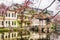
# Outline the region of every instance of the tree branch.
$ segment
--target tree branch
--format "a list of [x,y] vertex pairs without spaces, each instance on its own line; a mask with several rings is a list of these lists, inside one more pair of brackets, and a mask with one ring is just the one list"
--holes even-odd
[[54,1],[48,6],[44,9],[43,10],[43,11],[51,6],[56,0],[52,0]]
[[58,11],[57,14],[56,14],[51,18],[53,18],[58,14],[59,14],[60,11]]

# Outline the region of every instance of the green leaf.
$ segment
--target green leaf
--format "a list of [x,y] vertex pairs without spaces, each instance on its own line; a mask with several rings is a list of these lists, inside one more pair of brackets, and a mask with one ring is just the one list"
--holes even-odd
[[52,23],[51,28],[51,29],[55,29],[55,27]]

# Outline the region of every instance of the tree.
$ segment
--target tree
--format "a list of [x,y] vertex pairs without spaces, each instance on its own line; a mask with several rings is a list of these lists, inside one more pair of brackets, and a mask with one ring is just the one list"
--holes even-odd
[[[57,0],[53,0],[53,2],[48,6],[41,11],[43,12],[44,10],[46,14],[47,12],[48,14],[47,8],[51,7],[51,5]],[[56,13],[53,17],[50,17],[50,19],[54,18],[58,13],[59,14],[60,11],[58,11],[57,14]],[[45,10],[46,10],[47,11],[45,11]]]
[[56,14],[51,18],[53,18],[58,14],[59,14],[60,11],[58,11],[57,14]]
[[5,4],[1,3],[0,6],[0,12],[2,15],[0,16],[3,16],[3,28],[4,26],[5,15],[9,7],[8,8]]
[[53,0],[53,1],[50,5],[43,9],[43,11],[48,8],[52,6],[51,5],[57,0]]
[[59,1],[60,3],[60,0],[58,0]]
[[[30,0],[26,1],[28,0],[25,0],[24,5],[20,8],[16,9],[16,12],[20,13],[21,15],[21,29],[23,26],[22,27],[23,22],[24,18],[23,20],[25,8],[29,7],[30,6],[27,6],[31,4]],[[23,40],[22,37],[22,30],[21,33],[21,40]],[[19,11],[20,12],[18,12],[18,11]]]

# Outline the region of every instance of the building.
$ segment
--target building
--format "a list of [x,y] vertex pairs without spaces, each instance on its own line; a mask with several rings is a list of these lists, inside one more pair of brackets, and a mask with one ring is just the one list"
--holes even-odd
[[[18,4],[18,5],[13,4],[12,6],[9,7],[9,10],[6,11],[6,13],[3,15],[3,12],[2,15],[0,16],[0,27],[18,27],[18,23],[17,23],[17,20],[20,20],[21,21],[21,15],[20,15],[20,10],[18,14],[16,11],[19,11],[15,9],[21,8],[21,6]],[[31,21],[32,20],[32,17],[34,14],[39,14],[38,10],[41,11],[41,9],[37,9],[37,8],[25,8],[25,9],[23,13],[25,13],[23,14],[24,17],[23,17],[24,20],[23,21],[24,21],[23,25],[25,25],[26,26],[26,23],[24,22]],[[45,25],[45,21],[43,19],[44,22],[43,25]],[[26,19],[28,19],[27,21]],[[37,20],[39,22],[39,20]],[[38,23],[38,25],[40,24]],[[42,24],[42,22],[41,23]],[[21,24],[21,23],[19,25]],[[16,11],[15,10],[16,10]],[[35,19],[34,20],[35,20]],[[28,23],[27,23],[28,24]],[[36,24],[36,23],[35,24]]]
[[60,34],[60,14],[56,15],[54,19],[56,26],[56,33],[59,34]]
[[[17,13],[15,13],[15,11],[9,10],[7,12],[5,16],[4,25],[5,27],[11,26],[11,27],[17,27],[17,21],[16,21],[17,20]],[[16,22],[15,21],[16,21]],[[15,23],[14,22],[15,22]]]
[[8,10],[4,16],[0,17],[1,18],[0,21],[0,27],[4,27],[2,26],[6,27],[10,27],[9,26],[13,27],[17,27],[17,23],[13,24],[15,23],[13,22],[17,20],[17,13],[14,12],[16,11]]
[[[17,27],[17,22],[15,22],[17,20],[17,13],[15,13],[14,9],[18,8],[14,5],[9,7],[9,6],[7,10],[3,9],[3,7],[7,7],[4,5],[2,3],[3,6],[2,9],[1,9],[2,11],[0,12],[0,27]],[[15,22],[15,23],[14,22]]]

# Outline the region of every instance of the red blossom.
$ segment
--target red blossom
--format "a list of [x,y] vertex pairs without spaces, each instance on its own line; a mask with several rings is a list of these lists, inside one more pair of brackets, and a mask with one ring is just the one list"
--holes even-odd
[[7,11],[9,7],[8,7],[2,3],[1,5],[0,3],[0,13],[6,13],[6,11]]
[[28,1],[26,0],[25,1],[24,5],[27,6],[31,4],[34,4],[29,0]]

